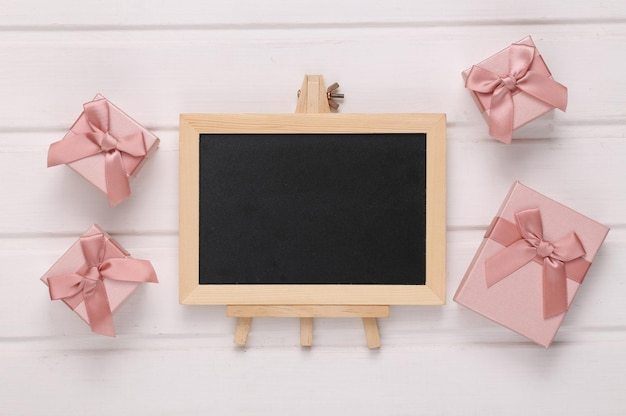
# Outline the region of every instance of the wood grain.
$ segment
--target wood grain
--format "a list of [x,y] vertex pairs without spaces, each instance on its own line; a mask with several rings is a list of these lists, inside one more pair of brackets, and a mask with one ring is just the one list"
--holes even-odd
[[[592,415],[625,415],[626,372],[626,280],[623,276],[626,265],[626,77],[626,3],[618,0],[438,1],[300,1],[273,0],[146,2],[137,1],[8,0],[0,6],[0,92],[0,196],[0,401],[3,414],[19,415],[202,414],[291,414]],[[315,347],[301,350],[298,320],[283,318],[257,320],[244,349],[232,344],[237,319],[226,318],[224,306],[183,306],[178,303],[179,158],[178,129],[179,113],[292,113],[304,73],[323,74],[327,83],[339,82],[345,95],[340,113],[375,113],[434,112],[447,114],[447,304],[443,306],[393,306],[390,317],[379,321],[384,347],[372,352],[363,345],[361,321],[349,318],[315,319]],[[551,349],[545,350],[450,301],[493,215],[514,179],[612,227]],[[152,260],[161,284],[142,287],[114,314],[117,339],[97,337],[62,302],[51,302],[39,278],[90,224],[98,223],[135,256]],[[132,184],[132,197],[110,210],[101,194],[67,168],[45,169],[47,146],[63,136],[87,101],[99,91],[162,139],[160,148]],[[553,112],[515,132],[513,145],[505,146],[488,137],[486,124],[462,84],[462,70],[530,33],[556,79],[569,88],[568,112]]]
[[373,305],[325,305],[320,307],[320,305],[228,305],[226,311],[227,316],[236,317],[293,317],[330,318],[334,317],[339,318],[370,317],[374,318],[379,317],[389,317],[389,306]]

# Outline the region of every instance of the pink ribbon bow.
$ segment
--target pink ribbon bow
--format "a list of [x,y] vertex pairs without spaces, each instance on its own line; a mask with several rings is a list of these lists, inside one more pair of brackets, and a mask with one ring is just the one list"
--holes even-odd
[[507,240],[506,247],[485,261],[485,268],[487,287],[492,286],[533,260],[543,264],[543,309],[544,319],[558,315],[566,311],[568,307],[567,286],[567,277],[581,283],[588,269],[590,263],[582,258],[585,254],[585,249],[574,231],[556,242],[551,242],[544,239],[541,216],[539,209],[528,209],[515,214],[516,225],[499,218],[489,238],[502,241]]
[[109,336],[115,336],[111,310],[103,279],[141,283],[146,282],[158,283],[156,273],[149,261],[130,258],[107,258],[105,236],[101,233],[79,238],[85,263],[77,272],[49,277],[48,282],[51,300],[63,299],[73,310],[83,301],[84,301],[92,332]]
[[489,120],[489,134],[501,142],[510,143],[514,126],[514,106],[512,92],[519,90],[547,104],[565,111],[567,104],[567,88],[543,74],[530,69],[535,55],[535,47],[527,45],[513,44],[508,49],[508,69],[505,75],[500,75],[477,66],[472,67],[466,81],[465,87],[480,93],[491,94]]
[[61,140],[50,145],[48,156],[48,167],[69,163],[83,158],[101,153],[105,154],[105,176],[107,195],[111,207],[118,204],[130,195],[129,173],[124,166],[124,157],[144,157],[147,153],[143,136],[141,131],[126,136],[116,137],[110,133],[110,103],[105,99],[100,99],[84,104],[84,113],[92,131],[70,135]]

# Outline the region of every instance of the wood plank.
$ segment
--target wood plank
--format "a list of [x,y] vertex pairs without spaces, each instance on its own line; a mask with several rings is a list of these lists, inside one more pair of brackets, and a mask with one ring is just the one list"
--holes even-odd
[[[152,334],[202,334],[215,340],[216,346],[231,345],[234,327],[223,306],[183,306],[178,304],[178,253],[176,236],[163,237],[145,236],[113,236],[135,257],[151,260],[161,282],[157,285],[144,285],[115,312],[114,321],[119,337],[140,337]],[[89,335],[89,328],[61,302],[50,301],[47,289],[38,279],[75,240],[75,235],[55,238],[0,239],[0,260],[5,278],[0,279],[0,316],[11,317],[0,321],[0,332],[5,340],[45,337],[66,337],[70,339]],[[524,343],[525,339],[454,303],[451,299],[484,234],[484,229],[464,231],[450,231],[448,237],[449,264],[448,277],[448,301],[446,306],[391,307],[392,316],[381,323],[386,345],[393,348],[423,343],[425,338],[430,342],[461,345],[478,342]],[[610,342],[626,337],[626,306],[620,297],[612,294],[625,292],[626,282],[620,274],[626,267],[626,257],[621,255],[626,249],[626,228],[618,228],[610,232],[570,310],[557,337],[557,342],[574,343],[601,340]],[[362,327],[356,319],[336,319],[320,320],[316,328],[316,345],[359,346],[362,339]],[[292,347],[289,336],[298,333],[298,323],[292,319],[259,319],[254,329],[265,336],[254,339],[253,346]],[[94,342],[100,337],[93,336]]]
[[[3,387],[3,411],[9,414],[37,414],[56,415],[79,414],[89,407],[92,415],[110,415],[118,410],[122,399],[125,412],[133,414],[173,414],[187,416],[214,412],[238,414],[247,414],[255,408],[262,414],[338,414],[337,410],[349,407],[351,412],[366,415],[380,414],[391,408],[398,414],[428,414],[435,410],[445,414],[467,413],[508,415],[535,414],[539,403],[546,414],[588,414],[619,415],[626,412],[622,386],[626,372],[624,356],[625,340],[613,342],[586,342],[568,345],[555,345],[548,350],[529,344],[511,344],[504,342],[478,342],[461,346],[433,343],[423,339],[418,343],[390,346],[385,336],[385,346],[374,352],[359,347],[323,346],[304,352],[297,348],[224,348],[211,336],[195,336],[185,337],[156,336],[113,340],[90,337],[24,340],[1,344],[0,365],[0,383]],[[243,383],[248,398],[255,398],[253,405],[247,400],[233,400],[232,391],[240,391]],[[312,401],[310,393],[318,391],[320,380],[324,380],[325,389],[342,394],[318,393]],[[492,388],[489,400],[478,400],[488,387]],[[209,400],[197,391],[215,392]],[[95,407],[92,402],[109,396],[118,400],[100,400]],[[258,401],[272,409],[258,409]],[[455,400],[442,400],[441,392]],[[188,390],[190,380],[194,382],[194,389]],[[306,411],[302,412],[302,403],[307,403]],[[23,400],[26,393],[31,400]]]
[[[519,140],[508,147],[488,138],[477,140],[479,128],[463,128],[452,125],[448,131],[448,166],[448,179],[447,225],[449,229],[484,227],[488,225],[513,181],[517,180],[586,215],[612,227],[626,223],[621,207],[626,205],[626,193],[615,192],[616,189],[626,189],[626,168],[621,159],[626,143],[626,138],[593,138],[593,127],[585,130],[590,137],[575,139],[564,135],[548,139]],[[154,156],[131,183],[132,195],[113,210],[109,209],[103,194],[64,165],[47,169],[45,163],[48,143],[38,134],[28,133],[9,139],[10,134],[1,134],[0,139],[39,143],[34,150],[8,145],[0,148],[0,176],[11,179],[0,183],[2,195],[19,195],[19,198],[8,198],[0,207],[0,235],[11,236],[60,235],[78,235],[95,222],[111,233],[161,235],[178,234],[178,179],[179,153],[170,145],[178,139],[174,132],[160,137],[171,147],[157,150]],[[61,217],[64,221],[50,221]],[[149,200],[149,206],[142,205]]]
[[46,7],[46,1],[30,1],[20,2],[14,1],[4,5],[0,25],[12,28],[30,28],[35,27],[64,28],[98,26],[115,28],[124,27],[181,28],[187,26],[214,26],[223,27],[247,25],[253,28],[281,25],[352,25],[397,24],[513,24],[526,21],[548,24],[572,21],[606,20],[611,21],[625,18],[625,12],[618,1],[607,1],[592,3],[581,0],[573,0],[564,8],[557,2],[546,2],[539,0],[529,0],[523,3],[507,0],[496,2],[465,2],[460,0],[440,2],[420,3],[403,0],[394,0],[383,3],[372,0],[363,1],[356,8],[352,2],[334,2],[330,0],[303,1],[297,3],[280,0],[271,0],[261,4],[251,0],[240,1],[235,4],[226,2],[212,3],[184,0],[173,3],[159,3],[158,7],[149,6],[141,2],[128,2],[116,0],[101,4],[96,14],[93,7],[78,0],[62,0],[53,8]]
[[[624,120],[624,114],[619,109],[623,100],[619,92],[626,89],[620,65],[597,65],[610,57],[618,62],[626,60],[626,51],[622,47],[626,34],[625,25],[581,24],[569,26],[514,26],[449,28],[440,26],[407,28],[386,27],[371,29],[316,29],[269,30],[259,39],[258,32],[245,30],[223,31],[114,31],[88,32],[77,39],[73,32],[4,32],[0,55],[9,57],[0,76],[0,89],[13,98],[1,117],[2,129],[40,131],[42,127],[58,131],[48,141],[58,140],[78,116],[84,103],[99,91],[147,128],[176,128],[179,113],[203,112],[212,113],[293,113],[304,67],[316,67],[330,82],[339,81],[347,98],[342,102],[341,113],[447,112],[449,123],[484,123],[469,93],[463,88],[462,71],[531,32],[555,79],[571,88],[568,112],[549,113],[542,134],[551,133],[550,127],[571,121]],[[363,71],[371,65],[372,51],[376,51],[376,60],[392,70]],[[161,89],[162,77],[170,79],[168,74],[176,74],[175,88]],[[123,77],[101,75],[122,73],[120,62],[134,62],[141,57],[136,65],[124,66]],[[255,62],[255,72],[243,74],[230,68],[245,68]],[[484,128],[478,140],[488,137]],[[182,67],[180,62],[194,63]],[[29,82],[16,83],[18,78]]]

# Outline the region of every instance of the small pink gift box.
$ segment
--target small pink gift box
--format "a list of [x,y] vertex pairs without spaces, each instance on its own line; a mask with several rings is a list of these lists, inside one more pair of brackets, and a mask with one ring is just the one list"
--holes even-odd
[[133,258],[113,239],[97,225],[92,225],[40,279],[49,287],[51,299],[61,299],[87,323],[95,333],[111,336],[115,335],[112,318],[112,314],[135,290],[142,283],[147,282],[158,283],[156,274],[150,262]]
[[517,182],[512,187],[487,232],[454,297],[455,301],[520,334],[547,348],[553,340],[591,264],[608,232],[609,228],[578,213]]
[[84,104],[84,110],[63,139],[51,145],[48,154],[48,167],[62,164],[66,164],[106,194],[111,207],[117,205],[130,195],[130,178],[136,175],[147,159],[158,146],[159,139],[99,94],[92,101]]
[[470,89],[477,104],[489,124],[489,134],[501,142],[510,143],[513,130],[556,108],[565,111],[567,104],[567,88],[555,81],[529,35],[462,73],[466,88]]

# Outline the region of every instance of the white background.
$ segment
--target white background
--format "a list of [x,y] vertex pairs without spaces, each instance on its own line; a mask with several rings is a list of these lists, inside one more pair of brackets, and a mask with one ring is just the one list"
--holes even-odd
[[[0,415],[243,415],[321,415],[330,414],[393,415],[626,415],[626,136],[626,4],[622,0],[426,1],[404,0],[370,1],[203,0],[153,1],[4,1],[0,1],[0,336]],[[324,75],[327,85],[337,80],[346,96],[341,112],[445,112],[448,116],[448,303],[440,307],[392,307],[390,318],[379,320],[383,348],[367,350],[360,319],[316,319],[313,348],[300,349],[297,319],[255,319],[246,349],[231,343],[236,321],[225,316],[225,307],[178,305],[178,115],[185,112],[288,113],[295,111],[296,93],[306,73]],[[511,184],[516,179],[612,228],[552,347],[546,350],[452,302],[453,295],[491,219]],[[92,223],[99,223],[136,257],[152,260],[162,283],[142,286],[115,314],[116,340],[90,334],[89,328],[61,302],[51,302],[39,278]],[[67,167],[46,168],[47,145],[61,138],[89,100],[99,91],[161,138],[161,147],[132,184],[132,197],[112,210],[103,195]],[[462,83],[461,71],[531,33],[556,80],[570,87],[568,112],[555,111],[516,131],[514,144],[506,146],[488,137],[487,126]]]

